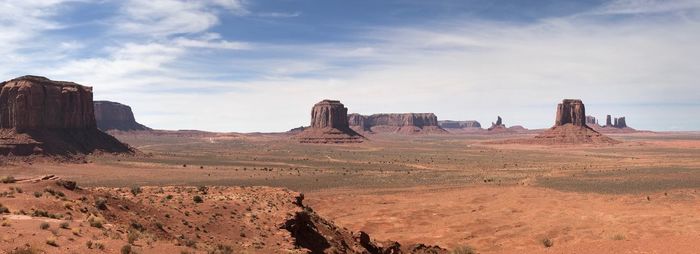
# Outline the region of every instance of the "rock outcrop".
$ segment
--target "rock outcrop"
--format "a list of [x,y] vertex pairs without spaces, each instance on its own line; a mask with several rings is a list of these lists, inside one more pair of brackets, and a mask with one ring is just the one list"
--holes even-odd
[[95,101],[94,104],[95,117],[97,126],[101,131],[116,130],[123,131],[146,130],[151,130],[151,129],[137,122],[134,117],[131,107],[120,103],[108,101]]
[[620,118],[615,118],[613,127],[618,128],[625,128],[629,127],[627,126],[625,117],[618,117]]
[[501,117],[499,115],[496,122],[492,122],[491,126],[488,129],[488,131],[492,131],[501,132],[507,130],[507,129],[506,125],[504,125]]
[[597,125],[598,125],[598,121],[595,117],[591,116],[586,116],[586,123],[588,126]]
[[356,114],[351,114],[348,119],[349,124],[354,130],[362,132],[379,133],[421,134],[434,134],[448,133],[439,126],[438,120],[436,115],[432,113],[392,113],[388,114],[384,113],[382,114],[375,114],[367,116]]
[[349,127],[347,109],[343,104],[336,100],[323,100],[313,106],[311,114],[311,126],[295,136],[301,143],[358,143],[362,142],[366,139]]
[[607,115],[606,118],[606,122],[605,127],[611,127],[613,126],[612,122],[611,115]]
[[474,128],[481,128],[481,124],[477,121],[473,120],[460,121],[444,120],[438,122],[440,127],[447,129],[455,129]]
[[133,152],[128,146],[97,129],[94,112],[92,88],[79,85],[71,82],[53,81],[43,77],[33,76],[25,76],[0,83],[0,154],[27,155],[35,154],[58,155],[84,154],[96,151],[113,152]]
[[545,144],[614,144],[619,142],[604,135],[598,132],[586,125],[585,106],[581,100],[569,99],[564,99],[557,107],[556,119],[553,127],[538,135],[534,139],[532,143]]

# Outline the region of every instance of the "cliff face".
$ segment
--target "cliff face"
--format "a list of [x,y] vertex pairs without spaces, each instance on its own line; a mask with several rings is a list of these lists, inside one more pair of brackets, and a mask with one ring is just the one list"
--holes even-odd
[[0,83],[0,154],[27,155],[34,154],[57,155],[70,155],[90,153],[98,150],[106,152],[133,152],[129,147],[97,129],[93,104],[92,88],[79,85],[71,82],[53,81],[43,77],[33,76],[25,76]]
[[457,129],[466,128],[481,128],[481,124],[477,121],[472,120],[462,121],[457,121],[446,120],[442,121],[439,121],[439,126],[443,128]]
[[585,107],[581,100],[569,99],[563,99],[562,103],[558,104],[555,123],[555,126],[562,126],[566,124],[571,124],[577,126],[586,126],[586,122]]
[[296,136],[300,143],[359,143],[365,141],[363,137],[349,127],[347,109],[343,104],[336,100],[323,100],[313,106],[311,113],[311,126],[305,129]]
[[149,130],[151,129],[137,122],[136,123],[131,107],[116,102],[106,101],[94,101],[94,107],[96,123],[98,128],[103,131],[112,130],[128,131],[135,130]]
[[598,121],[595,117],[591,116],[586,116],[586,124],[589,126],[598,125]]
[[436,115],[432,113],[394,113],[390,114],[375,114],[367,116],[356,114],[351,114],[349,118],[349,123],[352,128],[356,130],[375,132],[392,132],[409,134],[410,133],[446,133],[446,131],[440,127]]
[[44,77],[30,76],[23,76],[0,84],[0,128],[13,129],[22,132],[29,130],[50,129],[85,129],[94,128],[96,125],[92,102],[92,88],[69,82],[62,82],[52,81]]

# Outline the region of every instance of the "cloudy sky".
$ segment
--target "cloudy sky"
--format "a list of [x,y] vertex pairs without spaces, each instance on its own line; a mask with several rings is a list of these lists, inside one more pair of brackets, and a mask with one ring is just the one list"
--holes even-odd
[[27,74],[46,76],[52,79],[73,81],[94,87],[95,99],[116,101],[131,105],[138,121],[153,128],[248,132],[259,131],[282,131],[308,124],[311,105],[325,98],[341,100],[351,112],[367,114],[383,112],[435,112],[440,119],[477,120],[486,125],[501,115],[506,125],[523,125],[529,128],[551,127],[556,105],[562,98],[581,98],[586,105],[588,114],[601,118],[607,114],[627,116],[628,125],[640,129],[663,130],[700,130],[700,0],[589,0],[585,1],[455,0],[428,1],[420,0],[110,0],[0,0],[0,77],[4,80]]

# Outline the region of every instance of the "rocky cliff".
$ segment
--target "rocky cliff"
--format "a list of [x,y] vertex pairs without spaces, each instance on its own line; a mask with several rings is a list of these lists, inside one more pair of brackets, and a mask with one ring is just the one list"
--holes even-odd
[[436,115],[432,113],[384,113],[382,114],[375,114],[367,116],[356,114],[351,114],[349,117],[349,123],[352,128],[359,131],[370,132],[387,132],[409,134],[443,133],[448,133],[439,126],[438,120]]
[[52,81],[44,77],[32,76],[24,76],[0,84],[2,88],[0,92],[0,128],[13,129],[20,131],[40,129],[87,129],[96,127],[92,102],[92,88],[69,82]]
[[598,121],[595,117],[591,116],[586,116],[586,123],[588,126],[597,125],[598,125]]
[[53,81],[43,77],[33,76],[25,76],[0,83],[0,154],[28,155],[33,154],[66,155],[82,153],[90,153],[97,150],[109,152],[133,152],[129,147],[97,129],[93,105],[93,99],[92,88],[79,85],[71,82]]
[[364,137],[359,134],[349,127],[347,109],[340,101],[334,100],[323,100],[313,106],[311,113],[311,126],[305,129],[295,137],[302,143],[359,143],[364,141]]
[[452,129],[473,128],[481,128],[481,124],[477,121],[471,120],[464,121],[460,121],[444,120],[445,121],[440,121],[438,122],[440,127],[447,129],[448,128]]
[[105,131],[110,130],[130,131],[135,130],[149,130],[151,129],[137,122],[134,117],[131,107],[116,102],[106,101],[95,101],[94,104],[95,118],[98,129]]
[[562,103],[558,104],[557,109],[555,124],[555,126],[562,126],[566,124],[571,124],[577,126],[586,126],[586,122],[585,107],[581,100],[569,99],[564,99]]
[[490,131],[502,131],[507,130],[506,125],[504,125],[501,117],[499,116],[497,116],[497,120],[496,122],[492,122],[491,126],[487,129]]

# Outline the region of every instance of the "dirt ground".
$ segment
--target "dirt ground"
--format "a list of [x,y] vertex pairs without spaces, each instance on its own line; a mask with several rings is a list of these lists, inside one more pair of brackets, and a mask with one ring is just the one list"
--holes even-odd
[[376,239],[389,239],[407,243],[435,244],[445,247],[471,246],[479,253],[695,253],[700,247],[700,221],[698,217],[700,180],[700,138],[699,132],[610,134],[614,138],[625,142],[616,145],[578,146],[494,145],[485,142],[504,139],[529,137],[533,134],[491,135],[470,134],[413,136],[391,135],[371,135],[368,143],[343,145],[320,145],[298,144],[282,134],[218,134],[202,133],[155,135],[144,132],[116,134],[117,138],[140,150],[143,154],[136,156],[88,156],[85,164],[13,160],[3,161],[0,176],[30,177],[51,174],[79,182],[82,186],[103,187],[164,186],[264,186],[283,187],[304,193],[308,204],[319,214],[352,231],[366,231]]

